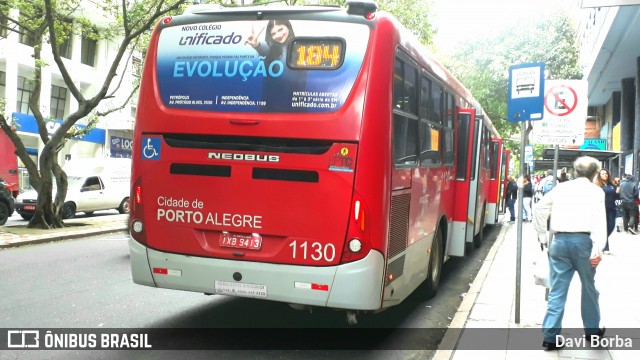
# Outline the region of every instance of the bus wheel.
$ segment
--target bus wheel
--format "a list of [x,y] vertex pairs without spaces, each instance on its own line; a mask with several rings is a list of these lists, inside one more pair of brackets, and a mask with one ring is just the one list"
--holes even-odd
[[429,267],[426,280],[425,281],[425,291],[427,299],[433,298],[437,293],[441,275],[443,255],[442,254],[443,249],[442,242],[442,232],[438,228],[434,237],[431,249],[431,255],[429,263]]
[[62,214],[62,219],[69,219],[75,217],[76,207],[72,202],[68,202],[63,204],[62,211],[61,216]]
[[473,242],[475,248],[480,248],[484,235],[485,218],[486,204],[483,208],[481,217],[480,228],[478,235],[474,238]]

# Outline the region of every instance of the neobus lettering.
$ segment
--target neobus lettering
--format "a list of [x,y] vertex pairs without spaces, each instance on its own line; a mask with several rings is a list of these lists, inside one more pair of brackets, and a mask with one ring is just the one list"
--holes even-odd
[[[245,82],[249,77],[277,77],[281,76],[284,70],[284,64],[280,61],[273,61],[267,69],[263,61],[260,61],[254,66],[254,62],[246,60],[241,62],[229,60],[224,61],[224,72],[221,71],[222,65],[216,60],[212,61],[177,61],[174,65],[173,77],[192,77],[196,75],[199,77],[233,77],[240,75]],[[220,70],[218,67],[220,64]]]

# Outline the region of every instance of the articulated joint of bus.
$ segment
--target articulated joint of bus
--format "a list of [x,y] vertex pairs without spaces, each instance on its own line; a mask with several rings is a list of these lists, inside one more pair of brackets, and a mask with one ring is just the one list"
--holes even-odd
[[368,223],[369,215],[370,214],[365,203],[360,195],[356,192],[353,197],[353,200],[345,244],[341,259],[341,263],[348,263],[362,259],[367,256],[371,249],[370,234]]

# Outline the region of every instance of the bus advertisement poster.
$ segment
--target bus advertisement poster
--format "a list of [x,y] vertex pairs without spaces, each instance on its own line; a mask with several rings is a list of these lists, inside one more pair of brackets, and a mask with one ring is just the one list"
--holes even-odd
[[157,76],[161,98],[165,106],[182,109],[240,112],[332,112],[338,110],[344,103],[361,68],[369,37],[370,30],[366,25],[349,23],[332,23],[328,27],[326,22],[298,20],[234,21],[175,26],[163,28],[159,38],[157,54]]

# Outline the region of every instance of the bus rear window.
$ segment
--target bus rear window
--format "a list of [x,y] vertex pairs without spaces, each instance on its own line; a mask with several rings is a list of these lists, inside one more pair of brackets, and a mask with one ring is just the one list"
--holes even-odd
[[157,76],[161,98],[165,106],[182,109],[233,112],[332,112],[338,110],[344,103],[360,70],[369,38],[369,28],[362,24],[299,20],[266,20],[262,21],[234,21],[175,26],[163,29],[159,38],[157,54]]

